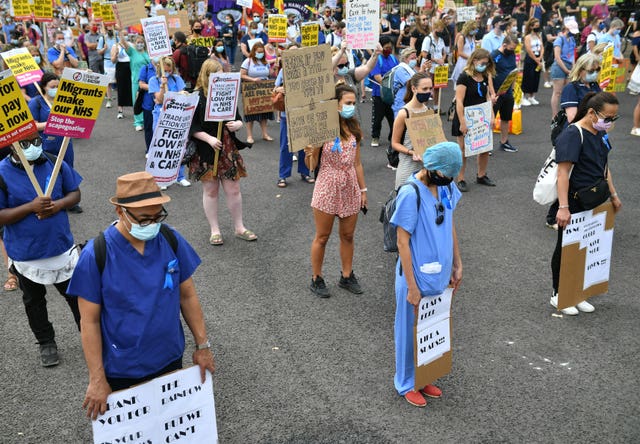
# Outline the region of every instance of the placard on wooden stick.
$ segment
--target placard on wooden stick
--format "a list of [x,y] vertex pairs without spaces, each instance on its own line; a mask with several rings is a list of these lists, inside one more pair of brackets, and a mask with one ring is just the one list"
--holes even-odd
[[272,92],[275,85],[275,80],[263,80],[255,82],[241,82],[242,93],[243,113],[245,115],[251,115],[265,113],[273,111]]
[[570,222],[565,229],[563,237],[558,298],[558,309],[574,306],[590,297],[608,292],[608,287],[615,216],[613,204],[608,201],[593,209],[578,213],[572,214]]
[[424,113],[411,114],[409,118],[405,120],[406,127],[415,153],[420,155],[421,157],[428,148],[438,143],[447,141],[444,133],[440,116],[430,110]]

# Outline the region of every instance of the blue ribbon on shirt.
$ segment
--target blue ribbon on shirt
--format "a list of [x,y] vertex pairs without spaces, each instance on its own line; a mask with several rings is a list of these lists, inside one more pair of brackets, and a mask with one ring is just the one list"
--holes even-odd
[[335,152],[342,153],[342,150],[340,141],[339,137],[336,137],[334,141],[334,144],[332,148],[331,149],[332,152]]
[[178,265],[178,259],[175,259],[170,261],[167,265],[167,269],[165,275],[165,280],[163,289],[173,289],[174,287],[173,283],[172,274],[176,272],[176,269]]

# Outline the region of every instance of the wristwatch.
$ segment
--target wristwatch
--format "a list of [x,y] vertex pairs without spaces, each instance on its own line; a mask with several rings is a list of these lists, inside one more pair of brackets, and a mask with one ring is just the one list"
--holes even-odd
[[196,350],[201,350],[210,349],[211,347],[210,341],[208,339],[205,343],[201,344],[197,344],[196,346]]

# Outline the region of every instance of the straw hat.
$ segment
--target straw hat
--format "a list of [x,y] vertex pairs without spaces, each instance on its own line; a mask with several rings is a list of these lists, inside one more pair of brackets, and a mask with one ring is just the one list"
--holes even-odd
[[154,177],[146,171],[127,174],[117,178],[116,195],[110,198],[110,202],[115,205],[131,208],[135,208],[163,204],[170,201],[170,197],[161,193],[160,189],[156,183]]

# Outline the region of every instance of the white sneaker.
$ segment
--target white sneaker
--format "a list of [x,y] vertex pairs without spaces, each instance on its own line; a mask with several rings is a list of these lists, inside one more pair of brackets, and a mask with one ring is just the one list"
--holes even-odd
[[546,82],[544,82],[544,88],[550,88],[552,87],[552,83],[548,81]]
[[135,127],[135,131],[139,131],[137,132],[143,131],[144,128],[142,127],[144,126],[138,125],[136,126]]
[[636,136],[640,136],[640,127],[636,128],[632,128],[630,134]]
[[[574,306],[570,307],[568,307],[560,310],[563,314],[567,315],[572,316],[578,315],[579,313],[578,309]],[[550,299],[550,303],[553,307],[557,309],[558,303],[558,298],[557,294],[554,294]]]
[[164,185],[161,185],[160,188],[160,190],[165,191],[168,189],[168,186]]
[[370,145],[372,147],[378,147],[379,145],[379,139],[377,138],[372,138]]
[[525,97],[523,97],[521,101],[521,106],[526,107],[530,106],[533,104]]
[[124,117],[123,113],[122,112],[118,112],[117,117],[117,119],[123,119]]
[[589,313],[593,312],[595,311],[595,307],[586,301],[582,301],[576,305],[577,309],[582,312]]
[[177,181],[178,184],[183,187],[190,187],[191,185],[191,183],[186,179],[182,179],[179,181]]
[[111,100],[107,99],[105,107],[107,108],[111,108],[112,107]]
[[298,159],[296,155],[294,153],[292,160],[294,162],[298,161]]
[[530,97],[529,100],[529,102],[533,105],[538,105],[541,103],[534,97]]

